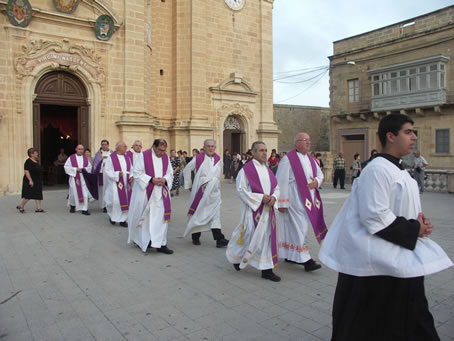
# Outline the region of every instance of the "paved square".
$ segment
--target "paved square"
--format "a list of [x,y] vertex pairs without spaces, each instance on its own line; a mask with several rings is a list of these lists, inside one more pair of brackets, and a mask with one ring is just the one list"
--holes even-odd
[[[210,233],[202,233],[202,246],[193,246],[191,241],[182,238],[189,201],[189,191],[184,191],[172,201],[172,219],[169,226],[168,246],[176,251],[170,256],[150,251],[144,255],[136,246],[127,244],[127,229],[110,225],[107,216],[97,208],[97,202],[90,205],[91,217],[69,213],[66,207],[66,189],[44,191],[43,208],[48,212],[44,214],[34,213],[34,202],[29,203],[26,214],[21,214],[14,208],[20,201],[19,196],[0,197],[0,340],[179,340],[261,340],[329,340],[331,333],[331,309],[337,274],[325,267],[313,273],[305,273],[302,267],[280,262],[277,272],[283,279],[279,284],[261,279],[259,271],[249,267],[237,273],[225,258],[225,249],[217,249]],[[454,340],[454,268],[426,277],[426,292],[441,340]],[[454,259],[454,195],[430,193],[422,193],[423,210],[436,227],[431,237],[443,247],[450,257]],[[228,239],[239,220],[240,202],[233,185],[223,182],[222,220],[224,233]],[[327,224],[331,223],[349,192],[336,190],[326,183],[322,189]],[[309,241],[312,255],[316,260],[319,248],[311,231]]]

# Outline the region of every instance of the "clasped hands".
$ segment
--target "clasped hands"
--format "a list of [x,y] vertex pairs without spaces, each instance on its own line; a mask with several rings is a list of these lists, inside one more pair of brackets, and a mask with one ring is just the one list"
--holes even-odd
[[160,186],[164,186],[166,183],[166,179],[161,177],[156,177],[152,179],[152,183],[155,185]]
[[264,194],[262,199],[262,203],[263,203],[269,207],[272,207],[275,203],[276,200],[275,197],[272,196],[267,194]]
[[318,187],[318,181],[313,177],[311,177],[312,182],[307,184],[307,186],[310,190],[314,189]]
[[425,216],[422,212],[418,214],[418,216],[417,220],[418,220],[420,224],[419,237],[426,237],[430,235],[433,231],[433,226],[429,220]]

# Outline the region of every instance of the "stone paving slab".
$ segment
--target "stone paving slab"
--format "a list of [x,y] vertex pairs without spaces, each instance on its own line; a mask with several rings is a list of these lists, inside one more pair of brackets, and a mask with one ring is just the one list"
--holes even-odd
[[[268,340],[329,340],[331,333],[331,309],[337,274],[325,267],[313,273],[305,273],[302,267],[280,262],[277,272],[283,279],[279,284],[261,279],[259,271],[249,268],[237,273],[225,258],[225,249],[217,249],[210,233],[202,233],[202,245],[197,247],[182,237],[186,222],[189,192],[184,191],[172,201],[173,213],[169,227],[168,246],[176,251],[170,256],[150,251],[144,254],[136,246],[127,244],[127,229],[110,225],[107,216],[98,209],[96,202],[90,205],[91,217],[69,213],[66,207],[66,189],[45,190],[43,207],[48,213],[34,214],[34,203],[29,203],[26,214],[21,214],[14,208],[19,202],[19,196],[0,196],[0,340],[156,340],[160,341],[207,340],[219,341]],[[426,277],[426,291],[437,329],[443,341],[454,340],[454,268]],[[436,226],[432,238],[442,246],[450,257],[454,259],[454,196],[448,194],[422,193],[423,210]],[[240,203],[233,186],[224,181],[222,185],[223,200],[222,209],[223,231],[228,239],[238,222]],[[331,223],[350,191],[335,190],[325,185],[322,192],[327,223]],[[309,244],[313,258],[317,259],[319,246],[310,232]]]

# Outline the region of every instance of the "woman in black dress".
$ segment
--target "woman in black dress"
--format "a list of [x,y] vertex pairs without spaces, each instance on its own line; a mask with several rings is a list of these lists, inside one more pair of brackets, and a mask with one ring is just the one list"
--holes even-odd
[[172,149],[170,153],[170,162],[173,169],[173,179],[171,191],[171,196],[173,196],[175,191],[177,196],[179,195],[180,180],[179,182],[180,172],[181,163],[180,158],[176,157],[176,151]]
[[22,201],[20,205],[15,207],[22,213],[26,213],[25,212],[24,208],[28,201],[32,199],[36,201],[36,207],[35,212],[40,213],[46,212],[41,208],[40,204],[43,199],[42,188],[42,171],[39,162],[38,150],[35,148],[31,148],[26,151],[29,157],[26,161],[24,165],[24,173],[22,191]]

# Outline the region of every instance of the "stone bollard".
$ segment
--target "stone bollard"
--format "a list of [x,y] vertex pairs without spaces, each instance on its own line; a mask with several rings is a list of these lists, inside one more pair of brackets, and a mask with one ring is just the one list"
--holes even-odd
[[454,193],[454,171],[449,171],[447,172],[448,188],[448,193]]

